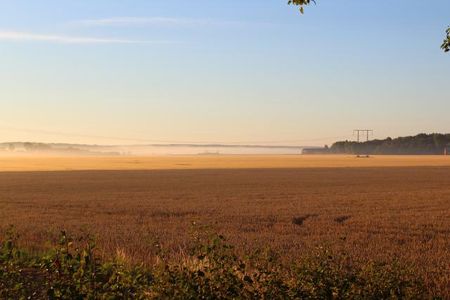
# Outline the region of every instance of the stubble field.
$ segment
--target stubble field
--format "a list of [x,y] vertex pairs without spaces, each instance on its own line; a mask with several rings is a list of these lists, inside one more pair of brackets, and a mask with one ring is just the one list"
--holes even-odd
[[[250,252],[256,249],[271,248],[287,262],[300,257],[320,245],[362,261],[369,259],[390,261],[397,259],[414,265],[430,287],[449,296],[450,260],[450,160],[446,157],[422,157],[357,159],[353,157],[238,157],[180,157],[160,159],[157,167],[139,165],[139,158],[129,158],[121,163],[126,167],[111,164],[108,169],[101,160],[79,158],[78,168],[66,159],[39,158],[33,161],[16,160],[16,169],[11,158],[2,158],[0,168],[0,234],[4,234],[8,225],[14,225],[23,246],[34,251],[43,250],[62,228],[76,234],[84,231],[95,235],[100,253],[106,258],[120,254],[131,263],[148,262],[161,252],[177,255],[184,252],[189,243],[192,231],[204,226],[209,230],[223,234],[242,252]],[[77,171],[60,171],[73,168]]]

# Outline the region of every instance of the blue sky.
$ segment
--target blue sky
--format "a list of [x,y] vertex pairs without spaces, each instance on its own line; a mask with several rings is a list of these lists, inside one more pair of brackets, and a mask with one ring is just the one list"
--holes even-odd
[[450,132],[448,81],[450,56],[439,49],[446,28],[450,23],[450,0],[436,0],[431,4],[416,0],[381,1],[361,0],[322,0],[307,9],[303,16],[283,0],[192,0],[133,0],[77,0],[0,0],[0,141],[28,141],[106,143],[163,142],[204,142],[318,145],[331,142],[338,138],[351,138],[353,128],[375,128],[375,137],[406,135],[422,132]]

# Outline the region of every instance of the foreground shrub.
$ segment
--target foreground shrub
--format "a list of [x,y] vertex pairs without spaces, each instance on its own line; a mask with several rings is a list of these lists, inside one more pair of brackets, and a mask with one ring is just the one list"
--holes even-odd
[[389,264],[381,263],[369,262],[362,267],[353,266],[348,262],[343,262],[339,257],[334,257],[326,250],[321,249],[315,257],[308,258],[300,265],[296,267],[294,272],[291,276],[295,282],[291,286],[292,292],[291,297],[299,299],[414,299],[419,299],[426,298],[425,285],[414,274],[413,270],[406,268],[395,262]]
[[45,255],[32,258],[25,256],[14,244],[15,239],[10,237],[0,245],[0,299],[117,299],[146,299],[146,292],[151,284],[151,274],[138,267],[127,267],[117,262],[100,263],[94,256],[95,243],[89,237],[76,241],[85,247],[79,248],[75,247],[72,239],[62,232],[59,243],[54,250]]
[[16,246],[17,237],[11,234],[0,244],[0,299],[421,299],[429,297],[425,291],[424,286],[414,273],[395,262],[389,265],[370,262],[362,267],[356,267],[346,260],[335,257],[325,249],[319,249],[316,255],[305,259],[291,268],[284,267],[270,256],[261,255],[251,259],[243,259],[236,254],[232,246],[228,245],[222,236],[215,237],[206,242],[196,244],[191,253],[176,260],[162,260],[149,269],[139,266],[126,266],[118,260],[101,263],[95,256],[95,243],[89,236],[75,241],[62,232],[59,243],[51,252],[41,256],[28,256]]

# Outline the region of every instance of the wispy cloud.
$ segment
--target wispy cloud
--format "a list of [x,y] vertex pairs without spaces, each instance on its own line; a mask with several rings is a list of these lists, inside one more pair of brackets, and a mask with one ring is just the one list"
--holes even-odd
[[55,35],[51,34],[40,34],[29,32],[7,31],[0,30],[0,41],[30,42],[47,42],[51,43],[72,44],[157,44],[174,43],[169,41],[159,41],[137,40],[126,39],[106,38],[80,37],[82,36]]
[[246,25],[255,24],[253,23],[238,21],[229,21],[209,19],[180,18],[167,17],[114,17],[110,18],[96,19],[87,20],[83,20],[72,22],[79,25],[92,26],[140,26],[160,26],[183,27],[215,26],[222,27],[230,27]]

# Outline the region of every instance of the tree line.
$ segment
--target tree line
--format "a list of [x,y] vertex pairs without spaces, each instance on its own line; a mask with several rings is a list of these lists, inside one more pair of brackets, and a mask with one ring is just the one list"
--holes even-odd
[[340,141],[335,143],[330,147],[329,152],[337,154],[364,154],[399,155],[435,155],[444,154],[446,148],[449,153],[450,151],[450,134],[419,134],[415,136],[401,137],[393,139],[389,137],[382,140],[374,140],[360,143],[353,141]]

